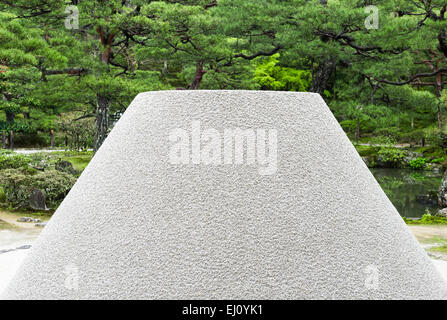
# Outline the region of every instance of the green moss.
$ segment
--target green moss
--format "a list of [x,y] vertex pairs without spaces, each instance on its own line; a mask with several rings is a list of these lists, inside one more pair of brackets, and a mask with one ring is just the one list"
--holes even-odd
[[428,146],[424,147],[421,147],[416,149],[416,151],[422,153],[425,158],[438,159],[443,158],[447,155],[446,154],[442,148],[435,146]]
[[382,163],[386,167],[398,168],[402,166],[405,156],[405,152],[402,150],[397,148],[391,147],[381,147],[378,153],[379,158]]
[[416,151],[424,154],[425,153],[429,151],[430,150],[434,149],[434,147],[430,146],[426,146],[424,147],[420,147],[416,149]]
[[93,156],[93,152],[91,151],[57,151],[50,154],[53,155],[64,157],[84,156],[88,156],[92,157]]
[[77,156],[73,156],[63,157],[62,160],[71,162],[73,165],[74,169],[81,171],[85,169],[88,164],[91,160],[92,159],[92,155],[79,155]]
[[370,146],[359,145],[355,145],[355,147],[360,156],[365,157],[372,156],[376,156],[378,152],[380,149],[380,147]]
[[425,243],[433,245],[427,250],[437,252],[446,253],[447,255],[447,239],[439,237],[434,237],[430,239],[423,242]]
[[429,225],[438,224],[447,225],[447,218],[443,217],[439,217],[433,216],[430,214],[425,214],[418,220],[414,220],[403,217],[403,219],[407,224],[418,225]]
[[18,217],[24,216],[28,217],[32,217],[45,219],[49,219],[52,215],[54,212],[54,210],[42,211],[37,211],[25,209],[19,209],[11,207],[1,206],[0,211],[5,213],[7,214],[14,215]]
[[54,154],[58,159],[71,162],[73,165],[74,169],[80,171],[84,170],[93,157],[93,152],[91,151],[81,151],[83,152],[75,151],[66,151],[64,152],[55,152]]
[[439,246],[431,248],[430,250],[439,252],[446,253],[447,255],[447,245],[441,245],[443,246]]

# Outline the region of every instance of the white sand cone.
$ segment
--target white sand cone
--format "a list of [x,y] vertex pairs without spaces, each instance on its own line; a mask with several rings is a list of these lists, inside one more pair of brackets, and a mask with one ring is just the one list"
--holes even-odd
[[[447,286],[361,159],[320,96],[308,93],[242,91],[165,91],[140,94],[130,106],[44,230],[2,298],[47,299],[337,299],[446,299]],[[249,138],[240,150],[223,138],[236,128],[247,130],[237,132]],[[245,158],[238,158],[242,149]]]

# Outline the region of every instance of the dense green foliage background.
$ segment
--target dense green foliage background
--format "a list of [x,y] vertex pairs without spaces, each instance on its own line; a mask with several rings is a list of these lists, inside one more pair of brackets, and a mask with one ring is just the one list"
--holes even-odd
[[41,146],[65,146],[72,149],[98,148],[113,125],[137,93],[150,90],[187,89],[241,89],[311,91],[322,95],[349,136],[359,142],[429,144],[444,147],[446,93],[447,51],[446,0],[385,0],[381,1],[339,0],[201,0],[161,1],[136,0],[0,0],[0,128],[3,148]]
[[[439,172],[447,167],[446,75],[447,71],[447,0],[164,0],[0,0],[0,135],[0,189],[0,207],[24,210],[35,210],[31,196],[39,190],[45,197],[45,209],[55,210],[94,154],[86,149],[98,149],[115,123],[138,92],[154,90],[190,90],[205,89],[306,91],[320,93],[368,166],[382,168],[401,168]],[[17,154],[7,150],[15,147],[59,147],[77,151],[28,154]],[[382,185],[385,192],[395,190],[402,181],[388,178]],[[421,198],[436,197],[436,189]],[[412,170],[412,179],[423,175]]]

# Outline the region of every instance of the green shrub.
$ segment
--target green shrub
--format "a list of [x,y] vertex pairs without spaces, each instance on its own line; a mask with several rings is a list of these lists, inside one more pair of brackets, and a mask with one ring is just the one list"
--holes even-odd
[[435,131],[429,133],[427,136],[427,143],[442,149],[446,149],[447,147],[447,136],[444,132],[440,132],[436,130],[433,130]]
[[70,161],[74,165],[75,169],[82,171],[90,161],[93,155],[91,151],[82,152],[74,151],[64,151],[48,153],[44,152],[34,153],[27,155],[18,154],[8,150],[2,150],[0,153],[0,170],[5,169],[14,169],[30,167],[41,170],[47,169],[55,166],[56,163],[62,160]]
[[385,127],[381,128],[376,128],[373,133],[373,135],[379,139],[386,139],[388,138],[392,144],[395,144],[401,137],[401,129],[397,127]]
[[64,141],[64,145],[72,150],[84,150],[92,147],[94,143],[95,129],[95,124],[94,120],[89,118],[76,121],[75,118],[79,117],[74,115],[73,115],[65,117],[58,122],[58,126],[64,133],[66,141]]
[[373,146],[355,145],[355,147],[360,156],[365,157],[372,156],[376,156],[378,152],[381,149],[378,147]]
[[402,163],[405,157],[405,153],[403,151],[396,148],[388,147],[382,147],[378,152],[378,160],[390,167],[399,167]]
[[76,178],[72,175],[68,173],[55,170],[47,170],[37,174],[33,176],[32,183],[33,187],[41,190],[45,193],[48,206],[53,207],[57,206],[65,197],[68,193],[76,181]]
[[19,154],[9,153],[1,153],[0,156],[0,170],[13,168],[14,169],[24,167],[28,165],[31,161],[31,160],[28,156]]
[[17,133],[14,138],[14,144],[16,148],[39,148],[46,147],[50,145],[49,140],[47,141],[46,136],[42,134],[36,133]]
[[447,224],[447,218],[443,217],[439,217],[433,216],[430,214],[425,214],[418,220],[413,220],[403,217],[404,221],[408,224],[426,224],[424,225],[431,224]]
[[33,153],[28,155],[18,154],[10,151],[8,152],[0,152],[0,170],[5,169],[16,169],[21,168],[32,167],[41,169],[45,169],[55,164],[59,160],[60,156],[55,154],[43,152],[37,153]]
[[446,156],[446,155],[443,150],[439,147],[433,146],[427,146],[423,147],[416,149],[416,151],[422,153],[425,158],[442,158]]
[[0,149],[0,155],[9,155],[14,153],[12,150],[8,149]]
[[6,202],[6,198],[4,190],[1,186],[0,189],[0,203],[4,203]]
[[[349,119],[340,122],[340,125],[346,133],[354,134],[357,128],[357,120],[349,120]],[[365,120],[361,119],[359,122],[360,132],[363,133],[368,131],[367,123],[369,123]]]
[[409,164],[412,169],[419,170],[423,169],[428,161],[428,159],[420,157],[414,159],[409,162]]
[[38,189],[44,192],[47,206],[54,209],[60,204],[75,182],[76,178],[67,173],[54,170],[39,171],[30,169],[7,169],[0,171],[0,186],[4,192],[4,198],[6,203],[18,208],[28,208],[29,204],[29,197],[34,189]]
[[92,157],[88,155],[84,156],[79,156],[69,157],[63,158],[63,160],[71,162],[74,168],[74,169],[79,170],[81,171],[85,169],[91,160]]
[[439,163],[444,161],[445,160],[444,157],[440,157],[442,158],[438,158],[431,160],[431,163]]
[[383,145],[392,146],[392,145],[397,143],[397,140],[389,136],[373,136],[368,139],[368,142],[371,144]]
[[0,171],[0,185],[4,191],[4,195],[5,203],[15,206],[19,207],[23,207],[27,206],[28,198],[32,190],[30,184],[30,178],[27,178],[27,174],[25,170],[19,169],[7,169]]
[[421,143],[422,139],[426,137],[425,131],[422,129],[416,129],[409,132],[401,133],[400,137],[400,141],[402,142],[413,143],[417,143],[417,144]]

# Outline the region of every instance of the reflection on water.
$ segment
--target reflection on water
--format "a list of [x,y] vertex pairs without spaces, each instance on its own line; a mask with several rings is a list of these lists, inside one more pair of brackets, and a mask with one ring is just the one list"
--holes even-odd
[[420,217],[427,212],[434,213],[439,209],[436,203],[436,193],[441,183],[442,173],[435,173],[431,171],[419,171],[404,169],[391,169],[373,168],[371,171],[382,188],[401,215],[407,217]]

